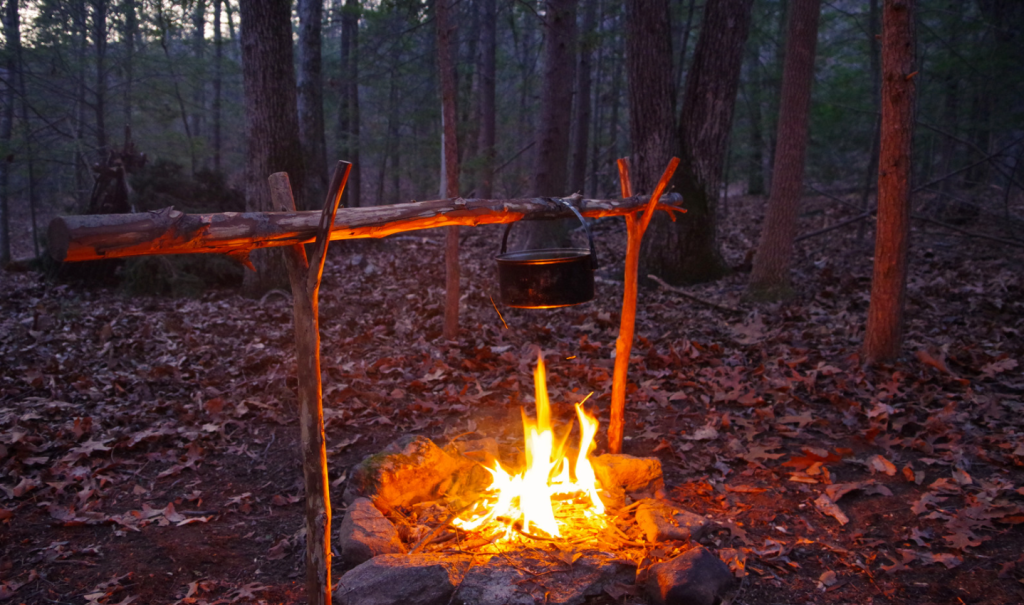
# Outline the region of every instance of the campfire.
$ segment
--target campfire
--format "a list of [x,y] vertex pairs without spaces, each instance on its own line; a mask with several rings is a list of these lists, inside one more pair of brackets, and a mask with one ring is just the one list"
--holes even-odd
[[565,453],[572,426],[565,430],[562,438],[557,440],[552,422],[543,357],[539,356],[534,373],[536,404],[536,418],[531,420],[523,409],[526,469],[518,475],[510,475],[496,459],[488,470],[494,481],[482,497],[471,505],[467,515],[456,518],[452,524],[456,527],[471,531],[495,526],[499,534],[494,538],[507,541],[520,537],[535,539],[537,533],[547,537],[561,537],[565,526],[591,525],[603,529],[604,504],[599,495],[599,485],[588,456],[595,447],[594,439],[598,428],[598,420],[584,411],[583,404],[589,396],[574,406],[580,427],[577,454],[574,461]]
[[603,591],[615,597],[645,593],[656,603],[675,602],[677,594],[717,594],[731,583],[732,574],[723,562],[696,543],[712,526],[710,520],[672,505],[666,497],[659,459],[616,454],[593,455],[599,421],[583,408],[590,395],[575,404],[575,417],[556,424],[548,394],[544,360],[539,357],[534,373],[536,403],[533,417],[522,410],[523,438],[518,464],[503,464],[494,438],[457,439],[442,448],[423,436],[407,435],[353,468],[343,499],[348,506],[339,533],[341,559],[353,568],[340,579],[335,598],[343,605],[459,603],[485,605],[540,603],[578,604]]

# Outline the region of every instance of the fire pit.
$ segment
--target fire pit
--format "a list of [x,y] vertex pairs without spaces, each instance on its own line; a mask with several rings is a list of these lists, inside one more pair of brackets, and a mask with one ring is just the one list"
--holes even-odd
[[[518,464],[502,465],[497,441],[487,438],[455,441],[442,448],[423,436],[405,436],[355,467],[343,498],[348,507],[338,535],[342,560],[355,567],[342,577],[335,593],[336,603],[360,605],[459,603],[486,605],[548,603],[576,604],[603,592],[616,597],[646,593],[657,603],[712,603],[733,581],[728,566],[696,543],[713,525],[710,520],[672,505],[665,496],[660,460],[619,454],[591,455],[599,422],[584,409],[585,400],[575,404],[576,419],[560,427],[553,422],[542,358],[534,371],[536,398],[534,418],[523,412],[524,444]],[[523,469],[515,474],[507,470],[507,465]]]

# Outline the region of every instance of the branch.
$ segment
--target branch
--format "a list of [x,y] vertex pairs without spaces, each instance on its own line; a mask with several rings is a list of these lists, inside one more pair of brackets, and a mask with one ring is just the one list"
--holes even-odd
[[746,313],[743,310],[727,307],[708,301],[699,298],[687,292],[681,288],[676,287],[669,284],[664,281],[656,275],[648,274],[648,278],[658,283],[662,289],[672,292],[692,301],[716,310],[726,313],[736,315],[743,315]]

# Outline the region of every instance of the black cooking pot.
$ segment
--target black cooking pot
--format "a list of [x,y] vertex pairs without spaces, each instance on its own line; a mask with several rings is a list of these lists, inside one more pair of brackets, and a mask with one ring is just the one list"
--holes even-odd
[[564,200],[558,200],[572,211],[582,223],[587,234],[589,248],[551,248],[528,250],[506,253],[508,235],[513,223],[509,223],[503,234],[500,254],[496,257],[501,298],[504,304],[512,307],[540,309],[575,305],[590,301],[594,296],[594,271],[597,265],[593,239],[585,220],[576,208]]

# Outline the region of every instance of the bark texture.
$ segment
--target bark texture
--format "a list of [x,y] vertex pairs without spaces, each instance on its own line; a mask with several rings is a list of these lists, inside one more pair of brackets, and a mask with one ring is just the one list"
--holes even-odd
[[299,76],[297,96],[300,134],[306,178],[306,199],[299,202],[302,207],[308,209],[318,209],[323,202],[327,186],[327,166],[323,108],[322,64],[322,34],[323,0],[298,0],[299,25]]
[[673,223],[665,216],[655,216],[642,248],[640,275],[654,274],[675,285],[712,280],[726,274],[727,268],[717,247],[715,209],[718,198],[726,145],[730,131],[745,43],[749,32],[752,0],[707,0],[692,65],[687,76],[679,128],[681,166],[676,175],[676,189],[683,195],[687,214]]
[[903,324],[909,243],[912,135],[914,122],[915,83],[913,77],[915,66],[913,18],[914,0],[884,0],[882,20],[882,61],[881,124],[876,239],[872,286],[864,346],[865,360],[870,363],[892,361],[900,354],[903,337]]
[[669,4],[667,0],[626,0],[627,27],[626,42],[626,58],[629,83],[630,115],[630,130],[632,139],[631,184],[635,192],[651,192],[678,145],[672,104],[673,78]]
[[[287,172],[291,179],[293,193],[297,199],[304,199],[304,174],[297,119],[296,84],[293,62],[290,1],[284,0],[248,0],[240,4],[242,64],[246,118],[245,127],[247,142],[246,171],[246,207],[248,211],[269,211],[272,207],[266,176],[278,172]],[[256,273],[246,273],[242,289],[248,296],[257,296],[269,290],[286,285],[286,273],[280,253],[275,251],[257,251],[252,258]]]
[[792,0],[791,4],[778,124],[776,151],[771,190],[765,219],[748,289],[757,297],[776,298],[788,292],[790,286],[789,273],[796,230],[796,221],[802,189],[806,147],[807,143],[809,109],[814,72],[814,64],[820,8],[820,0]]
[[[547,0],[544,4],[545,11],[544,18],[545,39],[543,84],[541,98],[541,114],[536,137],[537,149],[534,163],[532,194],[536,196],[561,196],[566,194],[568,170],[576,38],[576,11],[579,0]],[[567,242],[570,221],[532,223],[524,232],[524,248],[553,247]]]

